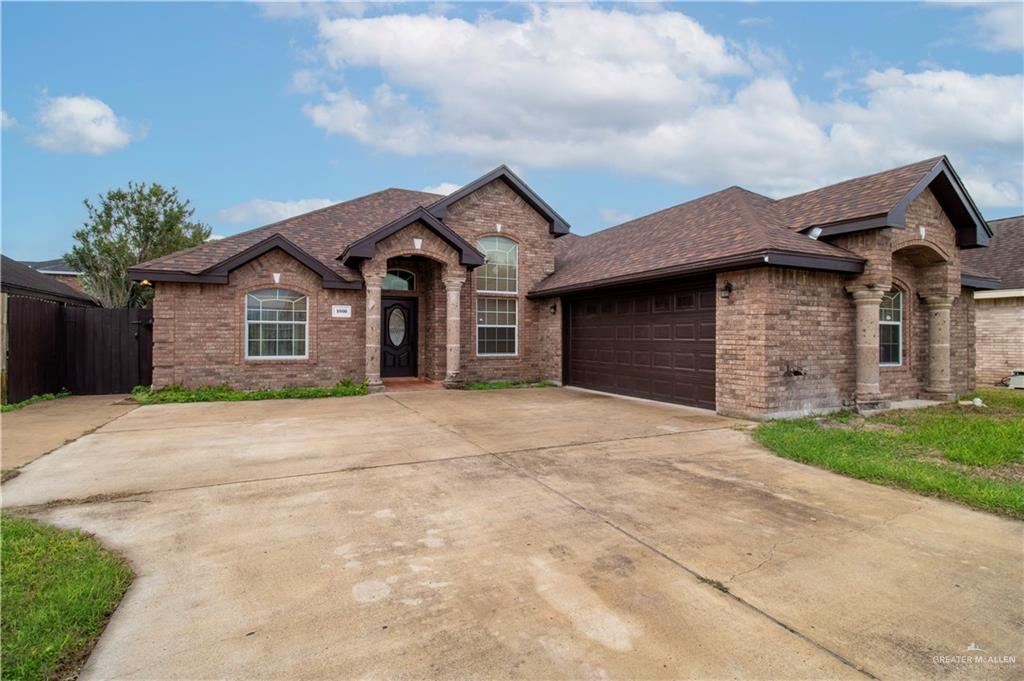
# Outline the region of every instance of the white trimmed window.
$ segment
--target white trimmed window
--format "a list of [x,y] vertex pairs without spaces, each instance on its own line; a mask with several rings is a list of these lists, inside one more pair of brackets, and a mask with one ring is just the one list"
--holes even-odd
[[884,366],[899,366],[902,362],[902,336],[903,324],[902,293],[898,288],[893,288],[884,295],[880,305],[879,336],[880,364]]
[[480,297],[478,301],[477,324],[477,355],[515,355],[517,351],[517,308],[518,300],[512,297],[504,298]]
[[308,357],[308,299],[304,294],[284,289],[266,289],[251,292],[246,297],[246,317],[245,336],[246,358],[253,359],[304,359]]
[[513,241],[504,237],[494,236],[489,236],[480,239],[477,244],[479,249],[485,256],[485,264],[477,270],[477,292],[496,293],[517,293],[518,274],[518,245]]
[[483,356],[515,355],[517,351],[518,322],[518,246],[513,240],[499,236],[488,236],[480,239],[476,244],[485,257],[485,264],[476,271],[477,293],[484,294],[477,298],[477,354]]

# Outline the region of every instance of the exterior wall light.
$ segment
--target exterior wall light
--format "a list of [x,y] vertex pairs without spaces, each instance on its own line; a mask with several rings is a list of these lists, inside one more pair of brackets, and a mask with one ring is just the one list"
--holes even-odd
[[551,314],[554,315],[557,313],[557,309],[558,309],[557,303],[554,303],[550,305],[549,309]]
[[725,299],[729,298],[734,288],[733,284],[731,282],[727,281],[722,288],[720,292],[720,298]]

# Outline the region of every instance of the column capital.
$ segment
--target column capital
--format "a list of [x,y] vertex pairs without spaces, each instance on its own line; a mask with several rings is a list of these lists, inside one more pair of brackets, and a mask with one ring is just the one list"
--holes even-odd
[[950,295],[925,295],[923,297],[926,304],[930,309],[947,309],[951,308],[956,296]]
[[446,291],[460,291],[465,282],[465,277],[446,276],[442,278]]
[[364,272],[362,275],[365,284],[367,288],[380,288],[386,275],[374,272]]
[[883,297],[889,290],[889,288],[876,285],[870,285],[866,286],[852,286],[846,287],[847,292],[851,294],[856,305],[865,304],[880,304]]

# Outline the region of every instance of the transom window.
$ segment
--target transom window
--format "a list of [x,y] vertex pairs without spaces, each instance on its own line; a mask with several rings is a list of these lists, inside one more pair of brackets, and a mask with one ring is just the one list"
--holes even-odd
[[481,292],[496,293],[517,293],[518,257],[518,245],[513,241],[504,237],[494,236],[489,236],[480,239],[477,244],[479,249],[485,256],[485,264],[477,270],[477,290]]
[[882,365],[896,366],[902,364],[902,325],[903,319],[902,294],[899,289],[893,288],[883,296],[880,306],[880,318],[879,339],[880,361]]
[[253,359],[298,359],[307,357],[308,328],[307,324],[308,300],[304,294],[284,289],[266,289],[251,292],[246,297],[246,357]]
[[517,298],[496,298],[480,297],[478,301],[477,326],[477,354],[482,355],[515,355],[517,351]]
[[382,290],[401,291],[415,291],[415,275],[409,271],[398,269],[390,269],[387,273],[382,283]]

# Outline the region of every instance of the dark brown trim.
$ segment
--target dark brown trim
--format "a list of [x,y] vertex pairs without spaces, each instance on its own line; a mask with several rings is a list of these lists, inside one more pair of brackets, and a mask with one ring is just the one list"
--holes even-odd
[[825,256],[810,256],[769,250],[754,253],[658,269],[636,274],[631,274],[550,289],[535,290],[527,294],[527,298],[540,298],[572,294],[597,289],[636,283],[647,282],[688,275],[762,266],[772,266],[831,271],[850,274],[863,272],[864,261],[856,258],[832,258]]
[[997,290],[1002,288],[1000,279],[998,278],[967,274],[961,274],[961,286],[967,288],[982,290]]
[[203,271],[202,274],[227,277],[231,271],[275,249],[280,249],[320,276],[324,288],[361,288],[359,283],[346,281],[338,274],[285,237],[279,234],[274,234],[233,256]]
[[198,283],[227,284],[228,280],[227,276],[198,275],[186,272],[137,268],[129,268],[128,273],[129,278],[134,281],[148,280],[158,282]]
[[161,282],[227,284],[231,271],[275,249],[281,250],[321,277],[323,289],[361,289],[361,283],[346,280],[308,253],[280,234],[274,234],[236,254],[196,274],[179,271],[172,271],[138,268],[128,268],[129,278],[136,281],[147,280]]
[[926,189],[931,188],[956,229],[958,246],[962,248],[984,247],[990,244],[991,230],[947,158],[943,157],[938,160],[933,168],[920,179],[910,191],[906,193],[888,213],[842,222],[815,224],[799,230],[805,234],[817,229],[821,231],[816,238],[825,238],[848,233],[888,227],[906,229],[906,213],[913,201]]
[[350,265],[350,260],[360,260],[372,258],[375,254],[377,244],[382,240],[396,233],[402,229],[416,222],[421,222],[459,252],[461,264],[473,268],[484,264],[484,256],[472,245],[437,219],[423,207],[418,207],[404,216],[378,229],[366,236],[350,244],[338,258],[344,265]]
[[39,299],[55,303],[83,307],[98,307],[99,303],[92,299],[84,296],[80,297],[74,297],[57,293],[32,288],[4,282],[2,288],[2,293],[9,295],[35,299]]
[[550,226],[550,233],[557,236],[569,233],[570,226],[561,216],[508,167],[503,164],[488,173],[432,204],[428,208],[429,212],[440,220],[445,219],[449,207],[453,204],[486,185],[496,180],[501,179],[529,205],[547,220]]

